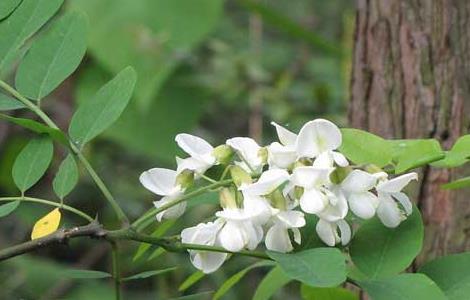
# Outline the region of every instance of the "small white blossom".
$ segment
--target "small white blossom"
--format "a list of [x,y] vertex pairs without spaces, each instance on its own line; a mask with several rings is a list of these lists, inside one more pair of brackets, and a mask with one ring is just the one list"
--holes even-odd
[[263,160],[260,154],[261,147],[257,144],[255,140],[245,137],[237,137],[229,139],[225,143],[232,148],[237,153],[241,160],[240,162],[235,162],[247,172],[253,174],[257,174],[261,173],[262,168],[264,164]]
[[347,245],[351,238],[351,230],[348,224],[343,220],[339,220],[335,222],[329,222],[325,220],[320,218],[316,226],[316,230],[318,235],[323,242],[329,246],[333,247],[340,242],[343,245]]
[[202,174],[208,169],[217,163],[215,158],[213,154],[214,148],[207,142],[203,139],[199,137],[189,134],[183,133],[177,135],[175,139],[179,147],[185,151],[190,157],[183,159],[177,157],[177,163],[178,167],[177,169],[178,173],[186,169],[193,171],[198,174]]

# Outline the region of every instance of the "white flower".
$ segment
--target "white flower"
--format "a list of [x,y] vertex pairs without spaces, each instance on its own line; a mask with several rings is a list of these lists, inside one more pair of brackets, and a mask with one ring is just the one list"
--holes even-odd
[[293,163],[297,160],[296,144],[297,136],[296,134],[290,131],[274,122],[270,123],[275,126],[280,143],[274,142],[267,147],[268,153],[268,163],[271,168],[277,168],[286,169]]
[[[210,246],[220,246],[220,242],[218,238],[218,234],[223,225],[222,220],[216,220],[215,222],[203,223],[197,225],[197,226],[184,229],[181,233],[182,243],[203,245]],[[198,269],[207,274],[216,271],[223,263],[227,257],[226,253],[192,250],[188,250],[192,264]]]
[[[412,180],[418,180],[418,174],[413,172],[399,176],[390,180],[384,179],[377,184],[376,188],[378,195],[379,203],[377,209],[377,215],[384,225],[391,228],[397,227],[406,217],[405,215],[409,215],[412,213],[412,204],[407,195],[400,191]],[[405,216],[401,211],[396,201],[398,201],[404,209]]]
[[258,174],[260,173],[264,164],[262,158],[259,154],[261,147],[253,139],[245,137],[236,137],[228,140],[226,142],[227,145],[234,149],[242,161],[236,163],[242,168],[249,173],[253,173]]
[[297,244],[301,244],[301,237],[300,232],[298,228],[305,226],[306,223],[303,212],[289,210],[285,211],[277,210],[276,211],[273,216],[272,220],[273,224],[267,232],[265,240],[265,245],[268,250],[276,251],[285,253],[294,250],[290,239],[288,230],[292,230],[294,236],[294,240]]
[[[149,190],[157,195],[164,196],[161,200],[154,202],[155,207],[158,208],[172,201],[181,196],[184,192],[184,190],[176,181],[178,173],[173,170],[161,168],[153,168],[142,173],[139,179],[142,185]],[[164,218],[167,219],[174,219],[179,217],[184,213],[186,206],[186,202],[182,202],[157,214],[157,220],[160,221]]]
[[207,142],[203,139],[199,137],[189,134],[183,133],[177,135],[175,139],[179,147],[191,156],[185,159],[177,158],[178,169],[177,169],[178,173],[186,169],[193,171],[199,174],[202,174],[208,169],[217,163],[215,158],[213,154],[214,148]]
[[246,195],[253,195],[258,196],[267,195],[271,193],[288,180],[290,176],[287,171],[280,169],[272,169],[266,171],[262,173],[260,177],[255,183],[242,185],[239,189]]
[[220,231],[219,236],[221,246],[227,250],[233,252],[237,252],[245,248],[252,250],[256,248],[263,238],[263,231],[262,226],[253,221],[254,215],[246,210],[237,208],[226,208],[222,211],[216,212],[216,216],[222,220],[224,225]]
[[323,242],[329,246],[334,247],[337,243],[341,242],[342,246],[348,244],[351,238],[351,230],[347,222],[343,220],[339,220],[335,222],[329,222],[320,218],[316,226],[316,230],[318,235]]
[[343,181],[341,184],[341,188],[346,195],[350,207],[353,213],[359,217],[365,219],[370,219],[375,215],[379,202],[377,196],[369,191],[375,187],[377,181],[377,177],[362,170],[353,170]]
[[340,186],[334,185],[330,185],[324,192],[327,197],[327,204],[323,210],[316,214],[322,219],[329,222],[336,222],[340,220],[345,218],[348,212],[348,204],[343,192]]
[[300,199],[300,207],[305,213],[316,214],[325,209],[329,202],[328,196],[326,195],[324,186],[330,183],[329,176],[333,169],[331,168],[319,168],[306,166],[308,167],[298,167],[294,169],[291,180],[295,185],[304,188],[304,191]]

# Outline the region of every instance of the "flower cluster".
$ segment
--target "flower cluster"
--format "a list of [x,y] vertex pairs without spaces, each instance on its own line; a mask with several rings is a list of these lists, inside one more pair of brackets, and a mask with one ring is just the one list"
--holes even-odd
[[[389,180],[388,174],[377,168],[363,168],[351,166],[345,156],[338,151],[342,141],[341,130],[329,120],[318,119],[305,123],[298,135],[273,122],[279,141],[262,148],[252,139],[245,137],[237,137],[227,140],[225,144],[215,148],[201,138],[187,134],[177,134],[176,143],[190,156],[183,159],[177,158],[177,171],[159,168],[150,169],[141,175],[140,180],[144,187],[163,198],[154,204],[158,208],[180,197],[199,178],[211,179],[205,176],[206,171],[217,165],[221,165],[230,174],[232,182],[219,189],[221,210],[217,211],[212,222],[202,223],[182,231],[181,236],[183,243],[222,247],[229,252],[237,252],[244,249],[253,250],[263,241],[267,249],[280,252],[291,252],[294,248],[293,243],[301,244],[300,228],[306,225],[305,214],[317,215],[316,233],[327,246],[345,245],[351,240],[351,228],[346,219],[350,220],[351,213],[360,219],[370,219],[376,214],[386,227],[397,227],[412,211],[412,204],[402,189],[412,180],[417,180],[417,173],[409,173]],[[195,250],[189,250],[191,261],[195,267],[206,273],[214,272],[223,264],[228,254],[224,253]],[[186,202],[180,202],[157,214],[158,221],[167,218],[177,218],[185,212]]]

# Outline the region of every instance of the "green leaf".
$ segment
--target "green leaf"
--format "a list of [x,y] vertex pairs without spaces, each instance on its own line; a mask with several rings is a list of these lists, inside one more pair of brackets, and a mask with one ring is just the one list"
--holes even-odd
[[44,174],[49,166],[53,155],[53,142],[48,138],[43,137],[31,140],[22,150],[17,157],[13,166],[12,174],[15,184],[20,190],[23,193],[36,183]]
[[69,154],[62,162],[55,177],[53,181],[53,187],[54,191],[59,198],[62,199],[71,192],[78,182],[79,177],[77,165],[74,158],[72,154]]
[[355,235],[350,245],[350,255],[353,262],[362,273],[373,279],[392,275],[400,272],[408,267],[421,250],[423,241],[423,223],[418,208],[414,206],[412,214],[396,228],[387,228],[376,218],[367,221],[363,223]]
[[69,134],[73,141],[83,147],[83,145],[101,133],[117,120],[126,107],[132,95],[136,79],[136,73],[131,67],[127,67],[117,75],[97,92],[93,99],[82,104],[73,116],[69,128]]
[[33,132],[41,134],[46,134],[56,141],[66,146],[70,146],[67,138],[63,133],[63,132],[57,129],[51,128],[43,124],[36,121],[30,119],[18,118],[13,117],[0,113],[0,119],[2,119],[20,126]]
[[35,41],[23,59],[18,68],[15,80],[16,86],[19,92],[30,99],[39,100],[45,97],[51,92],[71,74],[79,65],[86,51],[87,35],[87,31],[88,23],[85,15],[78,12],[69,12],[52,24],[49,31]]
[[192,286],[203,278],[206,274],[205,274],[201,271],[197,271],[192,274],[179,286],[178,291],[183,292]]
[[175,298],[171,298],[170,300],[206,300],[211,298],[209,296],[213,294],[215,292],[211,291],[205,291],[207,292],[203,292],[185,296],[183,296]]
[[14,9],[20,4],[21,0],[2,0],[0,3],[0,20],[4,19],[5,18],[10,14],[11,14]]
[[168,268],[160,270],[147,271],[136,274],[122,279],[122,281],[128,281],[144,279],[159,275],[174,271],[175,269],[176,271],[177,267],[171,267],[173,268]]
[[399,174],[407,171],[441,159],[445,157],[445,155],[438,141],[434,139],[424,139],[420,140],[405,140],[389,141],[393,149],[394,157],[393,159],[397,162],[394,173]]
[[377,300],[443,300],[447,299],[438,286],[433,281],[423,274],[402,274],[380,280],[362,281],[358,283],[367,293],[372,299]]
[[335,248],[328,248],[316,248],[288,254],[269,251],[267,253],[271,258],[277,261],[286,274],[292,278],[312,286],[325,287],[337,286],[346,280],[346,269],[345,258],[341,251]]
[[258,286],[253,297],[253,300],[267,300],[271,299],[274,294],[281,288],[292,280],[291,278],[284,273],[280,266],[276,266],[265,276]]
[[63,3],[63,0],[23,0],[19,7],[8,17],[8,21],[2,22],[0,24],[0,72],[5,72],[11,63],[17,58],[20,48],[26,40],[34,34],[38,30],[53,16]]
[[470,293],[470,252],[457,254],[441,257],[427,263],[420,268],[418,272],[423,273],[435,282],[442,290],[445,293],[449,300],[455,300],[466,299]]
[[470,187],[470,176],[468,177],[464,177],[448,183],[441,186],[444,189],[458,189],[463,188]]
[[236,284],[251,270],[258,267],[271,266],[275,265],[275,263],[271,261],[261,261],[259,262],[254,264],[238,272],[226,280],[222,285],[217,291],[214,296],[213,299],[214,300],[220,299],[222,297]]
[[458,139],[450,150],[446,154],[445,158],[432,164],[432,166],[436,167],[447,168],[452,168],[460,166],[468,162],[470,157],[470,135],[464,135]]
[[303,284],[301,286],[301,293],[302,299],[307,300],[359,300],[359,296],[351,291],[344,288],[323,288],[313,287]]
[[3,217],[7,216],[17,209],[20,204],[20,201],[14,201],[0,206],[0,218]]
[[[151,235],[153,237],[160,237],[164,235],[176,222],[176,220],[165,220],[164,222],[160,223]],[[133,258],[133,262],[137,260],[150,249],[153,245],[146,243],[140,243],[139,247],[135,254]]]
[[339,150],[342,153],[355,164],[373,164],[379,167],[382,167],[390,163],[392,159],[392,152],[389,144],[385,139],[362,130],[347,128],[341,129],[343,139],[342,144]]
[[70,269],[62,272],[61,271],[61,275],[67,278],[76,279],[97,279],[108,278],[112,277],[112,275],[106,272],[91,270]]
[[16,110],[17,109],[25,108],[25,105],[23,104],[19,101],[13,98],[8,96],[1,93],[0,94],[0,111]]

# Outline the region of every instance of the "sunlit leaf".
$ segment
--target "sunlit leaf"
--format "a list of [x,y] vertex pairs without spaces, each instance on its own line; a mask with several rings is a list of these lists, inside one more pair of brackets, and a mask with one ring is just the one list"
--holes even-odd
[[449,300],[458,300],[467,298],[470,293],[470,252],[457,254],[441,257],[427,263],[419,269],[419,272],[425,274],[437,284],[447,296]]
[[414,168],[422,166],[441,159],[445,157],[445,155],[438,141],[434,139],[425,139],[421,140],[405,140],[389,141],[393,150],[393,158],[396,162],[395,173],[398,174],[402,173]]
[[392,151],[388,142],[384,139],[368,132],[357,129],[345,128],[341,130],[343,139],[341,147],[338,149],[350,160],[356,164],[373,164],[379,167],[382,167],[390,163],[392,159]]
[[56,208],[40,219],[36,222],[34,226],[31,234],[31,238],[32,240],[40,238],[46,236],[55,232],[59,226],[60,225],[61,215],[59,208]]
[[81,104],[73,116],[70,124],[69,131],[71,139],[82,147],[86,143],[101,133],[115,122],[119,117],[126,107],[132,95],[136,79],[136,73],[131,67],[127,67],[101,88],[91,100]]
[[379,278],[396,274],[407,268],[418,254],[421,251],[424,231],[421,216],[417,207],[413,207],[413,214],[396,228],[387,228],[376,218],[367,221],[362,224],[353,239],[350,245],[350,255],[352,260],[359,270],[370,278]]
[[270,251],[267,252],[270,257],[279,263],[286,275],[293,279],[298,280],[309,285],[319,287],[326,287],[337,286],[346,280],[346,267],[345,258],[341,251],[335,248],[328,248],[316,248],[293,253],[282,253]]
[[179,286],[178,291],[182,292],[186,290],[202,279],[206,274],[201,271],[197,271],[192,274]]
[[20,201],[14,201],[0,206],[0,218],[3,217],[7,216],[17,209],[20,204]]
[[291,278],[284,273],[280,266],[276,266],[265,276],[258,286],[253,297],[253,300],[267,300],[271,299],[274,294],[281,288],[292,280]]
[[443,189],[457,189],[470,187],[470,177],[465,177],[461,178],[443,185],[442,186]]
[[8,17],[8,21],[2,22],[0,24],[0,73],[5,71],[9,66],[17,57],[19,49],[28,38],[30,37],[52,17],[62,4],[64,0],[23,0],[19,7]]
[[470,135],[464,135],[458,139],[452,147],[446,154],[445,158],[432,164],[433,167],[451,168],[460,166],[468,162],[470,158]]
[[21,192],[24,192],[32,186],[43,176],[50,164],[53,154],[53,146],[52,141],[48,138],[43,137],[31,140],[22,150],[17,157],[13,166],[12,174],[15,185],[19,188]]
[[87,20],[84,14],[77,12],[69,12],[52,24],[50,30],[35,41],[23,59],[18,68],[15,80],[16,86],[19,92],[30,99],[39,100],[48,95],[78,67],[86,51],[87,31]]
[[175,269],[176,271],[177,267],[174,267],[170,268],[159,270],[148,271],[140,273],[127,277],[123,278],[122,281],[128,281],[135,280],[144,279],[159,275],[174,271]]
[[436,283],[423,274],[401,274],[394,276],[379,280],[362,281],[358,283],[367,293],[372,299],[377,300],[443,300],[447,299]]
[[97,279],[108,278],[112,277],[112,275],[106,272],[91,270],[71,269],[61,272],[61,273],[64,277],[74,279]]
[[77,165],[74,158],[72,154],[69,154],[62,162],[55,177],[53,181],[53,187],[54,191],[60,199],[62,199],[71,192],[78,182],[79,177]]
[[259,262],[254,264],[238,272],[226,280],[222,285],[216,292],[214,295],[213,299],[216,300],[221,298],[250,271],[255,268],[267,266],[271,266],[275,265],[275,263],[271,261],[261,261]]

